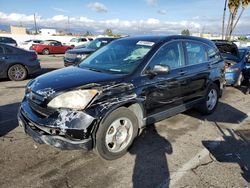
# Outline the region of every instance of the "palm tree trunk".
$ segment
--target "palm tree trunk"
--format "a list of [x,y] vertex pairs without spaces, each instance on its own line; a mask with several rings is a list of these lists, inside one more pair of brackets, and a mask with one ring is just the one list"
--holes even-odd
[[232,15],[232,13],[230,13],[228,20],[227,26],[226,30],[225,39],[228,40],[229,29],[231,21]]
[[235,10],[232,15],[232,17],[229,30],[228,40],[230,40],[232,35],[233,30],[234,22],[236,18],[237,12],[237,10]]
[[224,34],[225,30],[224,32],[225,28],[225,22],[226,10],[227,4],[227,0],[225,0],[224,10],[223,14],[222,27],[222,41],[224,38]]
[[233,27],[232,31],[234,31],[234,30],[240,19],[245,9],[246,8],[242,8],[241,12],[236,21]]

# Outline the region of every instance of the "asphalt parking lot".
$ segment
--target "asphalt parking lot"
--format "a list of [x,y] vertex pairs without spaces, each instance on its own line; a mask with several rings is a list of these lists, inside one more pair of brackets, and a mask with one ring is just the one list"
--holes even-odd
[[[93,152],[77,151],[63,151],[47,145],[40,145],[24,134],[22,128],[17,126],[17,121],[16,117],[18,106],[24,94],[25,86],[28,80],[38,75],[33,75],[27,80],[19,82],[13,82],[6,79],[0,79],[0,179],[0,187],[115,187],[133,187],[137,188],[142,187],[236,187],[250,187],[250,143],[245,135],[250,135],[250,95],[246,95],[238,88],[227,87],[214,114],[209,116],[202,116],[194,110],[183,113],[162,121],[143,130],[141,134],[135,141],[128,153],[123,157],[114,161],[105,161],[97,157]],[[39,56],[43,70],[40,74],[48,72],[63,67],[62,55],[57,56]]]

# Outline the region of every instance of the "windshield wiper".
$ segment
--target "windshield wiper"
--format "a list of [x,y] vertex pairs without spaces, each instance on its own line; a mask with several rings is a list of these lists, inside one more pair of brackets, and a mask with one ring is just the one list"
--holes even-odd
[[104,72],[101,70],[97,69],[88,67],[87,69],[92,70],[90,71],[100,72]]

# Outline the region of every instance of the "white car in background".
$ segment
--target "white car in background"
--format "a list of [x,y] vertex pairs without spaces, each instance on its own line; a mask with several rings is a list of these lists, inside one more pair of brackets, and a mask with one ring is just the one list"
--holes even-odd
[[80,37],[76,38],[72,38],[69,42],[68,45],[72,46],[73,47],[81,45],[84,45],[88,43],[93,40],[93,38],[87,37]]
[[33,39],[29,40],[28,40],[20,43],[19,46],[19,47],[27,50],[31,50],[32,49],[32,45],[35,44],[41,44],[39,43],[43,42],[43,40]]

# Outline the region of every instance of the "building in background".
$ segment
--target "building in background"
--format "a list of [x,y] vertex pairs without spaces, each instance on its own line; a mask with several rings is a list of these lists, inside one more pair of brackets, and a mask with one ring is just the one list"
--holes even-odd
[[49,36],[56,35],[57,31],[56,33],[56,29],[40,29],[40,31],[41,35],[45,36]]
[[16,34],[20,35],[27,34],[27,29],[24,27],[20,27],[22,26],[18,27],[20,26],[10,26],[11,34]]

